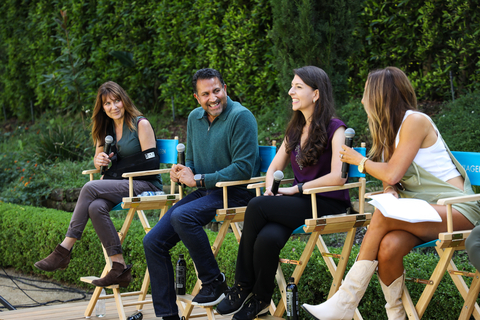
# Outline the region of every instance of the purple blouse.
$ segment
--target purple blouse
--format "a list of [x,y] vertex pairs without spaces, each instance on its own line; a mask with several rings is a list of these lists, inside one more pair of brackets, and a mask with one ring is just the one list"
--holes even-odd
[[[327,145],[323,154],[321,154],[316,164],[311,166],[299,168],[300,167],[296,160],[297,155],[299,151],[299,146],[292,151],[290,155],[290,159],[295,179],[293,185],[300,183],[304,183],[325,175],[331,172],[332,147],[331,142],[334,134],[337,129],[342,126],[347,127],[340,119],[332,119],[327,129],[328,139]],[[350,206],[350,199],[348,190],[341,190],[337,191],[333,191],[317,194],[317,196],[332,198],[342,201],[348,206]]]

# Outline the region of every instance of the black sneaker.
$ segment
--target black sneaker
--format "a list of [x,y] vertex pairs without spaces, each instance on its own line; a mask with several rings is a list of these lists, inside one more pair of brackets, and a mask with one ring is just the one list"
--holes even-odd
[[267,313],[269,309],[269,302],[265,302],[258,299],[258,298],[255,294],[241,309],[241,310],[234,315],[233,319],[238,320],[252,320],[259,316],[263,315]]
[[213,282],[203,285],[198,294],[194,297],[192,301],[192,305],[207,306],[213,306],[219,303],[225,297],[225,293],[228,289],[226,282],[225,276],[222,272],[219,277],[216,278]]
[[248,292],[247,290],[238,284],[236,284],[226,292],[226,296],[220,303],[217,307],[217,312],[222,315],[226,316],[231,315],[238,312],[242,308],[244,304],[253,294]]

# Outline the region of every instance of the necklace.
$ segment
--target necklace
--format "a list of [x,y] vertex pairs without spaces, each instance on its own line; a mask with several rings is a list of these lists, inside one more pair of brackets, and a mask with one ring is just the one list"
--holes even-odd
[[301,150],[300,148],[300,144],[298,144],[295,149],[296,157],[295,155],[295,160],[298,165],[301,171],[302,169],[303,171],[303,166],[300,162],[300,154]]

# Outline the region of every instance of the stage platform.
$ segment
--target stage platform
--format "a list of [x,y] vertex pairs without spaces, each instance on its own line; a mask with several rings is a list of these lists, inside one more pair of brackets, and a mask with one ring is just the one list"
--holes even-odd
[[[85,319],[84,314],[89,300],[79,302],[75,302],[30,308],[24,308],[16,310],[0,312],[0,320],[76,320]],[[106,316],[102,318],[97,318],[93,312],[91,319],[94,320],[118,320],[119,318],[117,313],[114,299],[106,299]],[[142,312],[144,320],[162,319],[155,316],[152,303],[150,303],[145,305]],[[196,320],[208,320],[203,308],[195,307],[192,313],[192,318]],[[136,311],[135,306],[125,307],[125,313],[127,317],[131,315]],[[136,301],[138,297],[124,297],[121,299],[125,302]],[[215,315],[216,320],[231,319],[231,316],[224,317],[220,315]],[[147,295],[147,299],[151,299],[151,297]]]

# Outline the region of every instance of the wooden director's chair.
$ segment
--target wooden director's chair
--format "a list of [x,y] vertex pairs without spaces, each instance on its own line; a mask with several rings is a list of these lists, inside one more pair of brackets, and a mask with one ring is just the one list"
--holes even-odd
[[[356,230],[359,227],[367,226],[371,219],[371,213],[364,213],[364,198],[366,187],[365,175],[359,172],[357,166],[350,165],[348,178],[359,178],[357,182],[347,183],[342,186],[323,187],[310,189],[305,189],[302,193],[311,195],[312,203],[313,218],[305,220],[305,225],[296,229],[292,234],[310,233],[309,239],[299,260],[280,259],[277,271],[276,278],[282,298],[276,306],[272,300],[269,310],[271,315],[280,318],[284,315],[287,300],[286,293],[286,281],[280,263],[296,264],[296,266],[292,275],[297,285],[316,246],[318,248],[333,278],[328,297],[329,298],[337,291],[341,284],[348,262],[354,241]],[[316,198],[316,194],[331,191],[348,189],[359,188],[359,214],[341,214],[318,217]],[[336,254],[330,253],[321,235],[326,234],[341,233],[342,231],[347,233],[341,254]],[[362,148],[353,148],[365,156],[366,153],[365,144],[362,142]],[[250,185],[249,188],[256,188],[263,187],[264,183]],[[363,319],[357,309],[353,319]],[[338,266],[333,259],[333,258],[339,259]]]
[[[453,255],[456,250],[465,250],[465,242],[472,230],[457,231],[453,231],[452,204],[480,200],[480,194],[442,199],[438,200],[437,205],[447,205],[447,232],[440,233],[438,239],[416,247],[435,247],[440,258],[429,280],[425,280],[412,278],[406,278],[406,281],[411,281],[425,284],[426,286],[415,306],[405,285],[405,287],[402,299],[407,315],[408,319],[421,319],[437,288],[446,271],[447,271],[465,301],[459,319],[469,319],[472,314],[476,320],[480,320],[480,309],[476,301],[480,288],[480,274],[478,270],[474,273],[459,271],[452,260]],[[480,172],[478,172],[478,166],[480,166],[480,153],[466,152],[454,152],[452,153],[458,161],[465,169],[472,185],[480,185]],[[462,277],[463,276],[473,277],[473,281],[469,289]]]
[[[217,210],[214,222],[223,222],[212,246],[212,250],[215,258],[218,254],[230,226],[238,242],[240,242],[241,236],[241,230],[238,223],[243,222],[246,206],[242,207],[228,207],[228,196],[227,187],[232,186],[245,185],[266,180],[264,175],[259,177],[254,177],[248,180],[234,181],[218,182],[215,187],[223,188],[223,194],[224,208]],[[192,315],[193,308],[192,301],[193,297],[198,293],[201,287],[201,281],[197,280],[196,284],[191,294],[181,295],[177,295],[177,304],[182,316],[186,319],[204,316],[204,314],[196,314]],[[268,168],[276,153],[276,141],[272,140],[272,146],[259,146],[260,164],[260,172],[267,172]],[[214,306],[207,307],[201,306],[205,310],[209,320],[215,319]]]
[[[169,173],[170,169],[166,169],[162,169],[138,172],[124,173],[122,176],[129,179],[129,197],[123,198],[123,202],[115,206],[112,210],[128,210],[127,214],[121,229],[118,233],[122,245],[124,240],[135,215],[137,213],[146,234],[151,228],[143,210],[157,209],[161,209],[160,219],[168,208],[181,199],[183,190],[179,185],[179,193],[175,193],[175,183],[171,180],[170,189],[170,194],[154,196],[140,197],[134,195],[133,184],[133,178],[138,177],[158,174]],[[113,294],[107,295],[100,297],[102,287],[96,287],[84,314],[86,318],[90,317],[99,299],[105,299],[114,298],[120,320],[126,320],[124,307],[136,305],[138,311],[142,310],[144,304],[153,302],[145,299],[150,283],[150,276],[147,268],[140,291],[128,292],[120,293],[119,285],[113,285],[104,288],[113,290]],[[177,164],[177,153],[178,137],[174,139],[157,139],[157,149],[160,159],[161,164]],[[106,265],[100,277],[104,277],[112,269],[112,262],[102,245]],[[138,296],[138,300],[135,302],[124,303],[121,298],[126,296]],[[81,281],[89,283],[98,278],[94,276],[80,277]],[[90,180],[93,180],[93,173],[99,173],[99,170],[88,170],[81,172],[84,174],[90,174]]]

